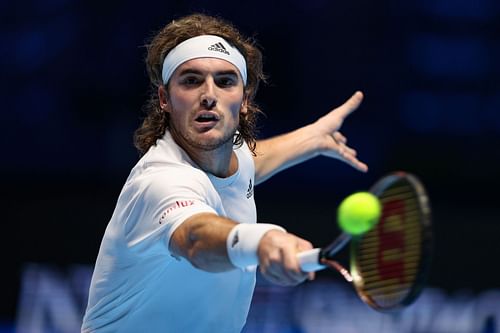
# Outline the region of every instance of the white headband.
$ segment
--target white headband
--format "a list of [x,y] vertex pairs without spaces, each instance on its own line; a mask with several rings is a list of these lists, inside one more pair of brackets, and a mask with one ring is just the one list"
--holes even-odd
[[207,57],[212,58],[218,58],[229,62],[235,66],[239,71],[243,80],[244,85],[246,85],[247,81],[246,61],[238,49],[232,46],[224,39],[218,36],[210,35],[200,35],[186,40],[179,44],[166,55],[163,64],[162,75],[163,83],[167,84],[175,69],[183,63],[191,59]]

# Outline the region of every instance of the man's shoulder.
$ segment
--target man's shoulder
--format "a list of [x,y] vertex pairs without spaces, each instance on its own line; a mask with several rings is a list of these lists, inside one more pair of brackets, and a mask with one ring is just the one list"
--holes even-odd
[[190,164],[176,161],[147,161],[147,160],[142,163],[135,166],[135,175],[129,179],[146,185],[149,184],[153,185],[157,183],[163,185],[167,184],[171,186],[179,184],[196,184],[205,185],[209,180],[205,172]]

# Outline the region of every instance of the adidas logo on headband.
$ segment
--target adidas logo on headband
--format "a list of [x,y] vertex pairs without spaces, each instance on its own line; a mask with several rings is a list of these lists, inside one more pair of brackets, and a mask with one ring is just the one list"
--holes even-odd
[[214,51],[221,52],[225,54],[230,55],[230,54],[221,42],[219,42],[217,43],[212,45],[207,49],[210,51]]
[[190,38],[180,43],[167,54],[163,60],[162,77],[163,83],[167,84],[174,71],[183,63],[192,59],[208,57],[209,58],[218,58],[227,61],[232,64],[237,68],[241,75],[244,85],[247,85],[247,77],[246,60],[237,48],[233,46],[224,39],[218,36],[210,35],[202,35]]

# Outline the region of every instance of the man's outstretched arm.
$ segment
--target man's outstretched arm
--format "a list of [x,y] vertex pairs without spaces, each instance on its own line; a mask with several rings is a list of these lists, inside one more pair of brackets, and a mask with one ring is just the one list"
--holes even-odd
[[288,133],[268,139],[257,141],[256,154],[254,158],[256,169],[256,184],[261,183],[277,173],[290,167],[320,155],[336,158],[365,173],[368,169],[366,164],[358,160],[356,151],[347,145],[347,139],[339,131],[346,117],[359,107],[363,98],[363,94],[358,91],[342,105],[330,112],[313,123]]
[[[282,285],[296,285],[312,275],[302,272],[297,257],[297,253],[312,249],[311,243],[292,234],[286,232],[278,226],[258,224],[239,224],[231,220],[212,213],[200,213],[192,216],[182,223],[174,232],[170,240],[169,249],[174,256],[185,258],[194,266],[202,270],[213,272],[221,272],[231,270],[237,267],[244,268],[246,262],[250,265],[259,264],[261,273],[271,282]],[[240,233],[235,235],[235,231]],[[237,245],[233,249],[232,245]],[[238,245],[243,247],[238,249]]]

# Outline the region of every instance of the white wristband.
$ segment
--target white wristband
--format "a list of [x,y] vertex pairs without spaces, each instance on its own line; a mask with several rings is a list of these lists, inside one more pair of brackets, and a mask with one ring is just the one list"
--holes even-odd
[[240,223],[231,230],[227,238],[226,245],[229,258],[232,264],[237,267],[244,269],[250,266],[255,266],[259,264],[257,252],[259,243],[266,232],[270,230],[279,230],[286,233],[286,230],[278,225],[270,224],[254,224]]

